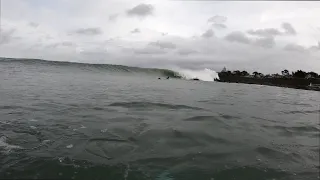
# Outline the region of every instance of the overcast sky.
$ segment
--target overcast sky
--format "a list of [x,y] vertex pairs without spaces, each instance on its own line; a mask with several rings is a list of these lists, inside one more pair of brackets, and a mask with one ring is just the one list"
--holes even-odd
[[13,57],[39,58],[48,60],[121,64],[148,67],[175,67],[195,69],[210,68],[216,70],[220,70],[225,66],[229,69],[257,70],[263,72],[279,72],[286,67],[290,71],[299,69],[320,72],[320,2],[273,2],[189,1],[178,1],[152,0],[146,1],[130,0],[13,0],[2,0],[0,56]]

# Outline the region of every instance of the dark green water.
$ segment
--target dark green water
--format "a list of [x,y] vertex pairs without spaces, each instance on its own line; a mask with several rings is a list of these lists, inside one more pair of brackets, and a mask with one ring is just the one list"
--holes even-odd
[[44,63],[37,61],[2,61],[0,67],[0,179],[65,179],[156,180],[310,180],[319,179],[319,141],[320,131],[319,110],[320,96],[318,92],[264,86],[193,81],[179,79],[157,80],[158,75],[168,76],[163,71],[128,69],[124,67],[52,63]]

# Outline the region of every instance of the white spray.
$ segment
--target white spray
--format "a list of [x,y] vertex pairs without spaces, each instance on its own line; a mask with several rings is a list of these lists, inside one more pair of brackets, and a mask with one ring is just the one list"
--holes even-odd
[[219,79],[218,73],[213,70],[206,68],[202,70],[196,70],[180,69],[176,69],[177,72],[182,76],[187,79],[191,79],[198,78],[199,80],[206,81],[214,81],[215,78]]

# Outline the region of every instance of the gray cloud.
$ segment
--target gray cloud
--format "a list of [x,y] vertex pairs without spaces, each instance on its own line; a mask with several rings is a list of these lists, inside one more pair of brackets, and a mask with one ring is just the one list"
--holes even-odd
[[296,35],[296,31],[290,23],[286,23],[286,22],[282,24],[282,28],[284,29],[286,34],[292,35]]
[[116,14],[113,14],[108,17],[109,21],[115,21],[118,17],[120,15]]
[[225,39],[228,41],[233,42],[237,42],[245,44],[250,44],[251,42],[251,41],[244,33],[237,31],[233,32],[231,32],[231,33],[225,36]]
[[249,30],[247,32],[248,34],[253,35],[264,37],[267,37],[280,35],[282,34],[278,29],[274,28],[265,28],[265,29]]
[[271,48],[275,46],[275,42],[274,37],[261,37],[263,38],[258,38],[254,41],[254,45],[266,48]]
[[316,46],[312,46],[308,49],[316,51],[320,50],[320,40]]
[[136,54],[146,54],[144,55],[153,54],[164,54],[167,52],[163,50],[165,49],[154,48],[152,47],[145,47],[147,48],[139,49],[135,49],[134,52]]
[[288,35],[296,35],[296,31],[292,26],[290,23],[286,23],[286,22],[282,24],[282,28],[284,29],[284,32],[282,32],[279,30],[275,28],[269,28],[253,30],[253,29],[247,31],[248,34],[257,36],[264,37],[278,36],[287,34]]
[[49,49],[61,47],[71,47],[75,45],[73,42],[69,41],[63,41],[65,42],[57,43],[59,42],[55,43],[51,43],[44,46],[44,47]]
[[212,26],[219,29],[225,29],[228,27],[224,24],[213,24]]
[[55,48],[58,47],[59,43],[52,43],[45,46],[45,47],[49,49]]
[[34,28],[36,28],[40,25],[39,24],[34,22],[30,22],[28,25]]
[[197,51],[190,49],[181,49],[177,51],[178,54],[183,55],[188,55],[192,54],[197,53]]
[[1,44],[5,44],[9,43],[14,39],[15,39],[13,36],[14,32],[16,31],[15,29],[5,30],[1,29],[0,44],[1,46]]
[[214,34],[214,33],[212,29],[209,29],[201,35],[203,36],[201,37],[205,38],[209,38],[215,35]]
[[214,23],[221,24],[225,23],[227,21],[227,17],[222,16],[218,15],[216,15],[208,19],[208,22]]
[[76,29],[75,33],[83,35],[99,35],[103,33],[100,28],[81,28],[77,30]]
[[69,47],[75,45],[71,42],[69,41],[65,41],[61,43],[62,46],[66,46]]
[[130,32],[133,33],[140,33],[141,32],[140,29],[136,28]]
[[176,45],[171,42],[159,41],[155,42],[148,43],[150,44],[148,45],[153,46],[160,47],[162,49],[175,49],[176,47]]
[[147,4],[141,3],[143,4],[140,4],[136,6],[131,9],[127,10],[127,15],[132,16],[137,16],[144,17],[150,15],[152,15],[154,10],[154,7],[152,5],[148,4]]
[[168,35],[168,33],[162,33],[162,36],[164,36]]
[[47,35],[46,34],[45,39],[49,40],[54,38],[53,37],[49,35]]
[[214,16],[208,19],[208,22],[213,24],[212,25],[212,26],[219,29],[224,29],[228,27],[225,24],[226,20],[227,22],[227,17],[222,16],[218,15],[217,15],[215,16]]
[[287,44],[284,48],[284,50],[289,51],[296,51],[301,52],[305,51],[305,48],[303,46],[296,44],[294,44],[290,43],[292,44]]

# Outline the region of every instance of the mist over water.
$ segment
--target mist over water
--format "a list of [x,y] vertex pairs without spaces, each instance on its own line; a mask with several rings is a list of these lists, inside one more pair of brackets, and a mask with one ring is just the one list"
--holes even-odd
[[[209,69],[196,71],[176,69],[168,70],[145,69],[112,65],[96,65],[24,60],[8,61],[1,60],[0,68],[0,179],[54,178],[61,179],[84,179],[141,180],[145,179],[166,180],[191,180],[196,179],[213,180],[246,180],[250,179],[285,180],[319,179],[319,144],[320,130],[319,109],[320,99],[319,92],[264,86],[210,82],[206,82],[216,77],[216,73]],[[192,81],[186,80],[196,77],[205,81]],[[173,77],[167,80],[157,77]]]

